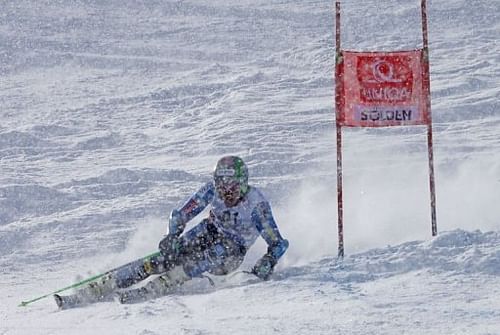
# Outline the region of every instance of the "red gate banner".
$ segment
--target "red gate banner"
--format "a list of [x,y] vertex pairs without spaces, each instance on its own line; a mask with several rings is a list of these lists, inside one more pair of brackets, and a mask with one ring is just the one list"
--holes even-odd
[[384,52],[364,52],[342,51],[340,69],[337,80],[337,85],[341,85],[340,100],[340,113],[338,121],[341,126],[360,127],[374,127],[420,125],[429,125],[430,119],[427,104],[428,85],[426,69],[423,62],[423,50],[414,50],[412,51]]

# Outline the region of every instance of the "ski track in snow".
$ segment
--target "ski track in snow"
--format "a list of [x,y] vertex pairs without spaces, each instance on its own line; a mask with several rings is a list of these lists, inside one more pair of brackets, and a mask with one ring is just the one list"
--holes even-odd
[[[498,205],[500,198],[500,3],[495,0],[437,0],[428,2],[432,101],[439,236],[430,238],[426,135],[422,128],[344,129],[344,195],[346,258],[341,262],[336,259],[336,172],[333,71],[335,46],[333,2],[319,1],[173,1],[18,1],[0,3],[0,238],[0,335],[13,334],[203,334],[500,334],[500,223]],[[42,295],[151,252],[166,231],[168,212],[208,179],[218,157],[232,152],[241,155],[250,164],[251,180],[270,197],[281,231],[292,243],[271,281],[264,283],[240,273],[228,278],[215,278],[215,289],[205,280],[194,280],[172,296],[130,306],[109,303],[59,312],[49,297],[25,308],[16,307],[21,301]],[[400,0],[342,2],[342,47],[351,50],[400,50],[421,46],[419,1]],[[241,269],[248,269],[266,248],[261,241],[251,251]]]

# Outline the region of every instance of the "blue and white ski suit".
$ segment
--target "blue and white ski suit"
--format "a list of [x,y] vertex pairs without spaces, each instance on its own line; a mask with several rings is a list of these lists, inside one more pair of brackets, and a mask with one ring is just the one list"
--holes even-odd
[[232,207],[227,207],[216,191],[213,182],[208,182],[189,198],[180,208],[171,212],[169,224],[169,234],[180,235],[185,230],[186,224],[210,205],[210,213],[208,218],[204,219],[180,238],[184,248],[199,250],[195,255],[184,264],[184,270],[190,277],[197,277],[206,272],[218,275],[226,274],[237,269],[241,263],[248,249],[255,243],[256,239],[260,236],[265,240],[268,246],[267,254],[273,257],[276,261],[284,254],[288,247],[288,241],[281,236],[273,216],[269,202],[256,187],[249,187],[249,191],[237,205]]

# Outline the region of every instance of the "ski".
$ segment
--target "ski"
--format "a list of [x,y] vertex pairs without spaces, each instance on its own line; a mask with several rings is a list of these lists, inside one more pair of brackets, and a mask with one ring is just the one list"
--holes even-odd
[[[129,267],[137,262],[137,260],[115,268],[104,273],[99,274],[83,280],[79,282],[44,295],[35,298],[27,301],[23,301],[17,306],[22,307],[27,306],[35,302],[43,299],[48,297],[52,295],[53,296],[59,293],[67,290],[81,287],[85,285],[96,281],[101,278],[109,275],[121,269]],[[147,261],[152,258],[160,255],[160,252],[155,252],[140,259],[143,261]]]

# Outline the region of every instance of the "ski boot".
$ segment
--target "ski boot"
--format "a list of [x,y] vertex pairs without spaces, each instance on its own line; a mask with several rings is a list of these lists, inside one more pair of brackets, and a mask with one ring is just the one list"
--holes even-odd
[[144,286],[140,288],[122,291],[117,292],[115,296],[120,303],[127,304],[137,303],[164,296],[172,292],[175,288],[180,286],[185,282],[192,278],[186,274],[182,266],[178,266],[168,272],[164,275],[158,277],[150,281]]
[[112,273],[99,279],[98,281],[89,283],[81,289],[77,290],[75,294],[63,296],[64,295],[54,294],[54,298],[57,305],[60,309],[64,309],[82,306],[93,303],[112,300],[112,293],[117,290],[116,280]]

